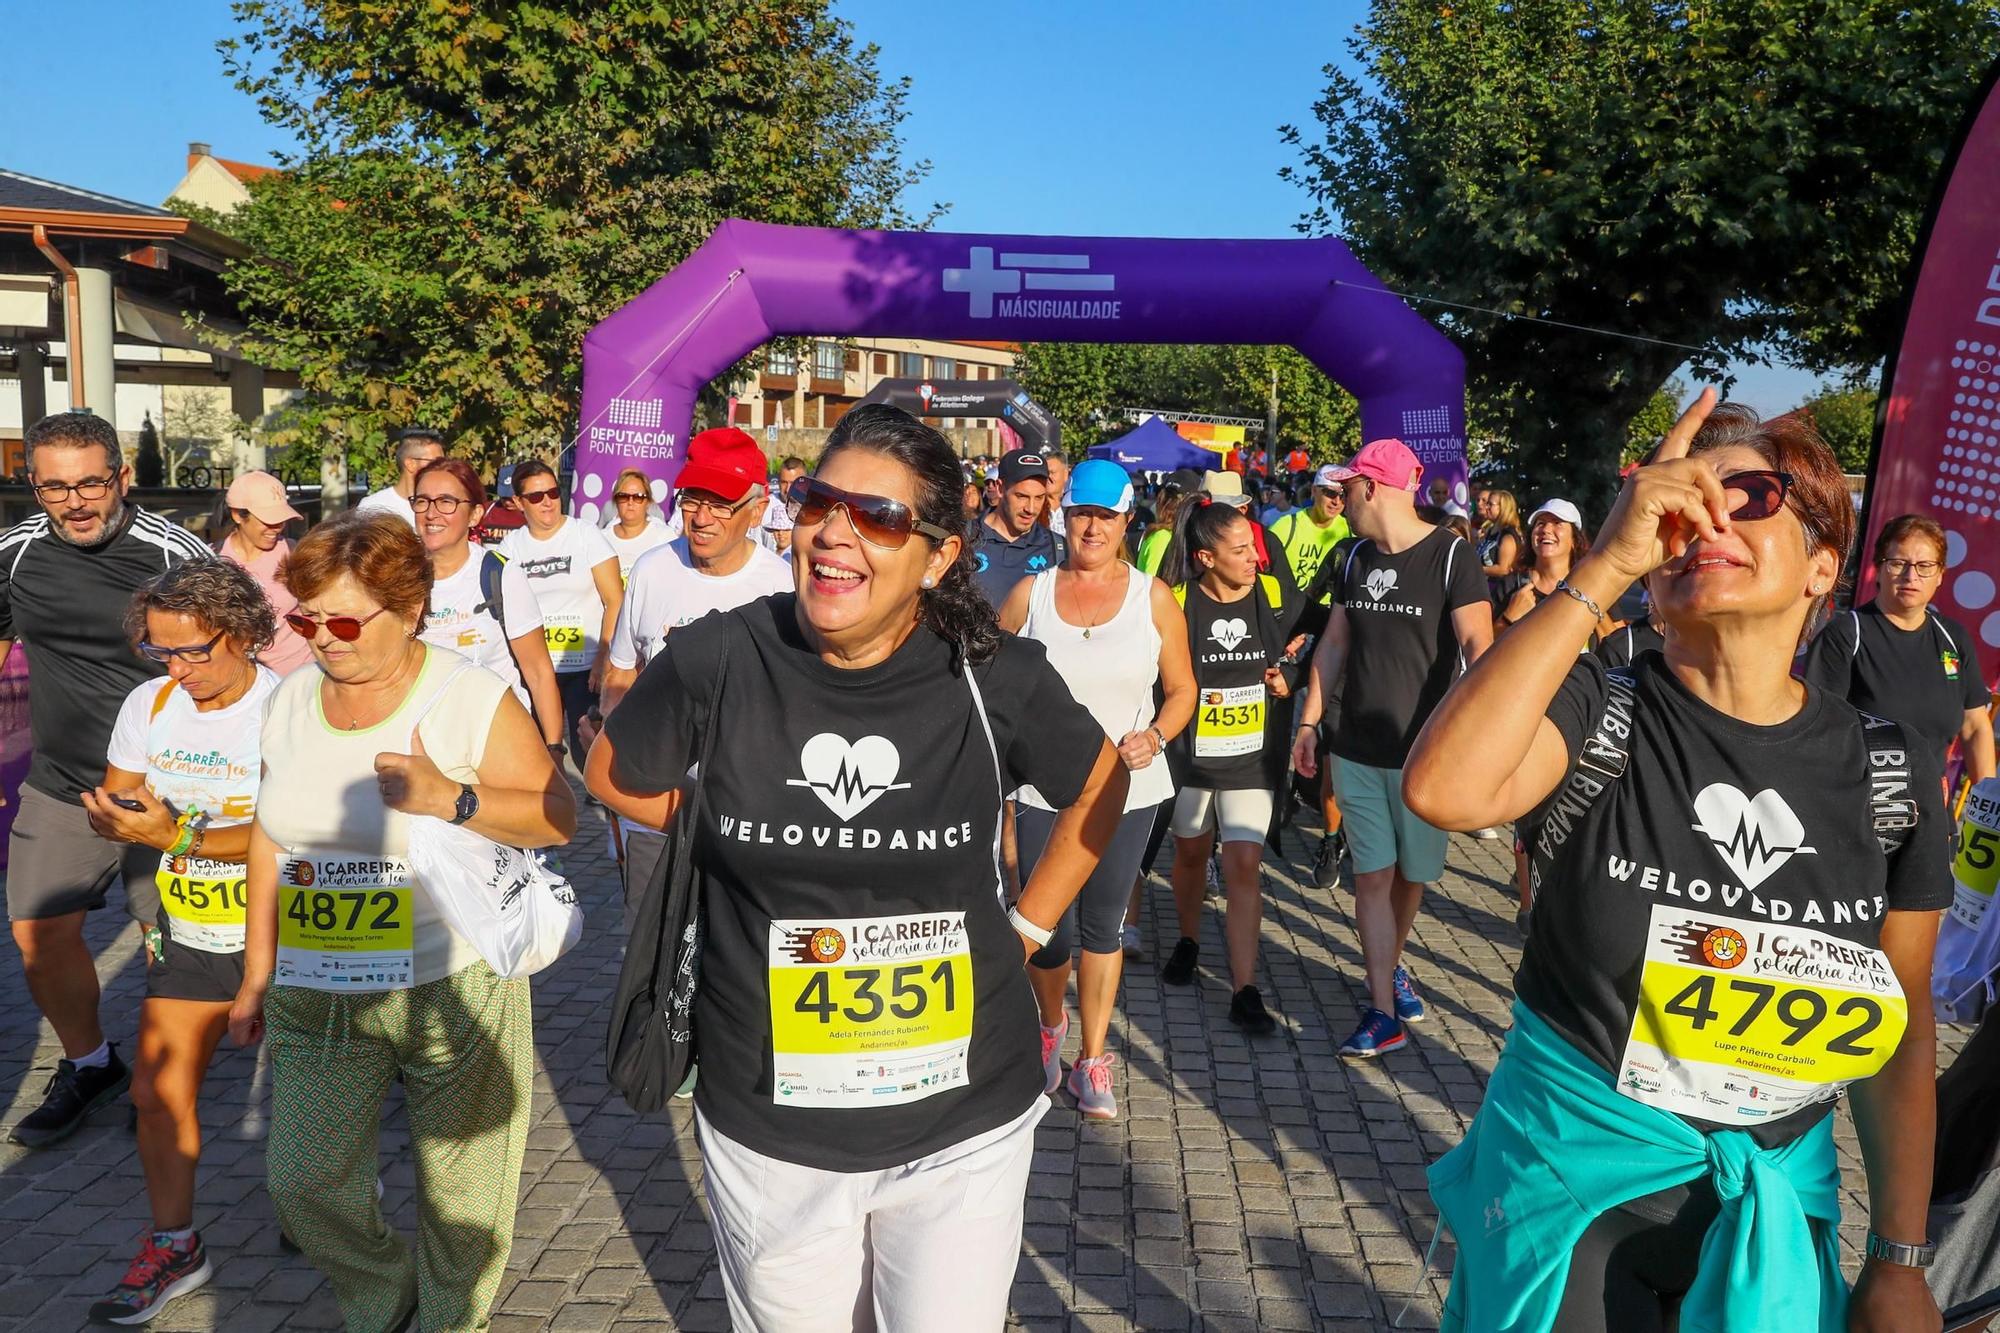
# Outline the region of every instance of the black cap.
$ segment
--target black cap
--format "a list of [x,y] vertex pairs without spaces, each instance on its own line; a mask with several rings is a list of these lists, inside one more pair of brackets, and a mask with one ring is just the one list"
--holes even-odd
[[1165,480],[1165,485],[1173,487],[1183,494],[1190,494],[1200,490],[1203,480],[1203,473],[1194,469],[1182,468],[1169,473]]
[[1000,461],[998,472],[1003,487],[1010,487],[1024,480],[1035,479],[1048,483],[1050,476],[1044,456],[1039,451],[1019,450],[1004,455]]

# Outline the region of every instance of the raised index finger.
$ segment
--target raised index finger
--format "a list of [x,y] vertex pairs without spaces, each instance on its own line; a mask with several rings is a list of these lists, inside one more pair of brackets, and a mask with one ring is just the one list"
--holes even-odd
[[1713,387],[1704,387],[1696,399],[1680,416],[1664,438],[1652,461],[1657,462],[1686,457],[1692,440],[1718,402],[1717,395]]

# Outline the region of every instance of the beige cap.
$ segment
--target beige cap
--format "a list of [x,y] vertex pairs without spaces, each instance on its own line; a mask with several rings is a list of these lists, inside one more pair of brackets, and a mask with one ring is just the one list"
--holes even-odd
[[266,524],[281,525],[292,520],[302,520],[303,516],[289,504],[285,486],[279,478],[265,471],[251,471],[239,475],[232,481],[225,494],[225,502],[229,508],[246,510]]

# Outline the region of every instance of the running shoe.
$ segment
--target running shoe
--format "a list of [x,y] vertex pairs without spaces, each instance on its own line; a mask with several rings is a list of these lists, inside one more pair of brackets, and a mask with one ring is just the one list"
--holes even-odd
[[1339,1049],[1340,1056],[1351,1058],[1372,1058],[1400,1049],[1406,1044],[1407,1038],[1403,1025],[1390,1014],[1371,1008],[1366,1013],[1361,1024]]
[[164,1233],[149,1233],[113,1295],[92,1305],[88,1317],[93,1324],[127,1326],[147,1323],[159,1315],[170,1300],[204,1286],[214,1275],[198,1233],[181,1243],[172,1243]]
[[1068,1089],[1076,1101],[1079,1113],[1087,1118],[1115,1119],[1119,1113],[1113,1091],[1111,1067],[1116,1057],[1108,1053],[1098,1057],[1079,1059],[1073,1066],[1067,1081]]
[[113,1047],[106,1066],[80,1068],[68,1059],[60,1059],[39,1107],[19,1121],[8,1135],[12,1142],[30,1148],[45,1148],[72,1135],[92,1112],[113,1102],[130,1087],[131,1073]]
[[1425,1004],[1415,990],[1406,968],[1400,965],[1394,971],[1392,980],[1395,1015],[1399,1022],[1412,1023],[1424,1021],[1427,1012]]
[[687,1100],[693,1097],[698,1078],[698,1064],[690,1067],[688,1074],[682,1083],[673,1095],[676,1099]]
[[1061,1048],[1069,1030],[1066,1013],[1059,1026],[1053,1028],[1041,1026],[1041,1050],[1045,1076],[1045,1094],[1053,1094],[1062,1083]]
[[1473,836],[1480,840],[1499,840],[1502,835],[1500,830],[1496,827],[1489,826],[1473,830]]
[[1340,861],[1345,849],[1344,840],[1338,832],[1322,837],[1315,856],[1312,869],[1314,883],[1320,890],[1331,890],[1340,885]]
[[1266,1035],[1276,1030],[1276,1020],[1265,1007],[1258,989],[1255,985],[1246,985],[1234,994],[1229,1011],[1229,1020],[1251,1035]]
[[1184,986],[1192,982],[1198,959],[1198,942],[1183,936],[1177,943],[1168,961],[1161,969],[1161,979],[1169,985]]
[[1121,928],[1121,941],[1124,958],[1134,960],[1143,960],[1145,953],[1139,926],[1127,924]]

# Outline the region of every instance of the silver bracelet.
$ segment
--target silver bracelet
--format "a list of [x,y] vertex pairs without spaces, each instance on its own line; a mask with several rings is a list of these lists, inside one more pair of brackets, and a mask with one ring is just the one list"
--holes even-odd
[[1556,584],[1556,591],[1565,593],[1579,602],[1589,610],[1595,619],[1602,620],[1606,617],[1601,607],[1589,596],[1569,583],[1566,578]]
[[1038,926],[1027,918],[1016,908],[1011,908],[1008,914],[1010,922],[1019,933],[1040,947],[1045,947],[1053,937],[1053,929]]

